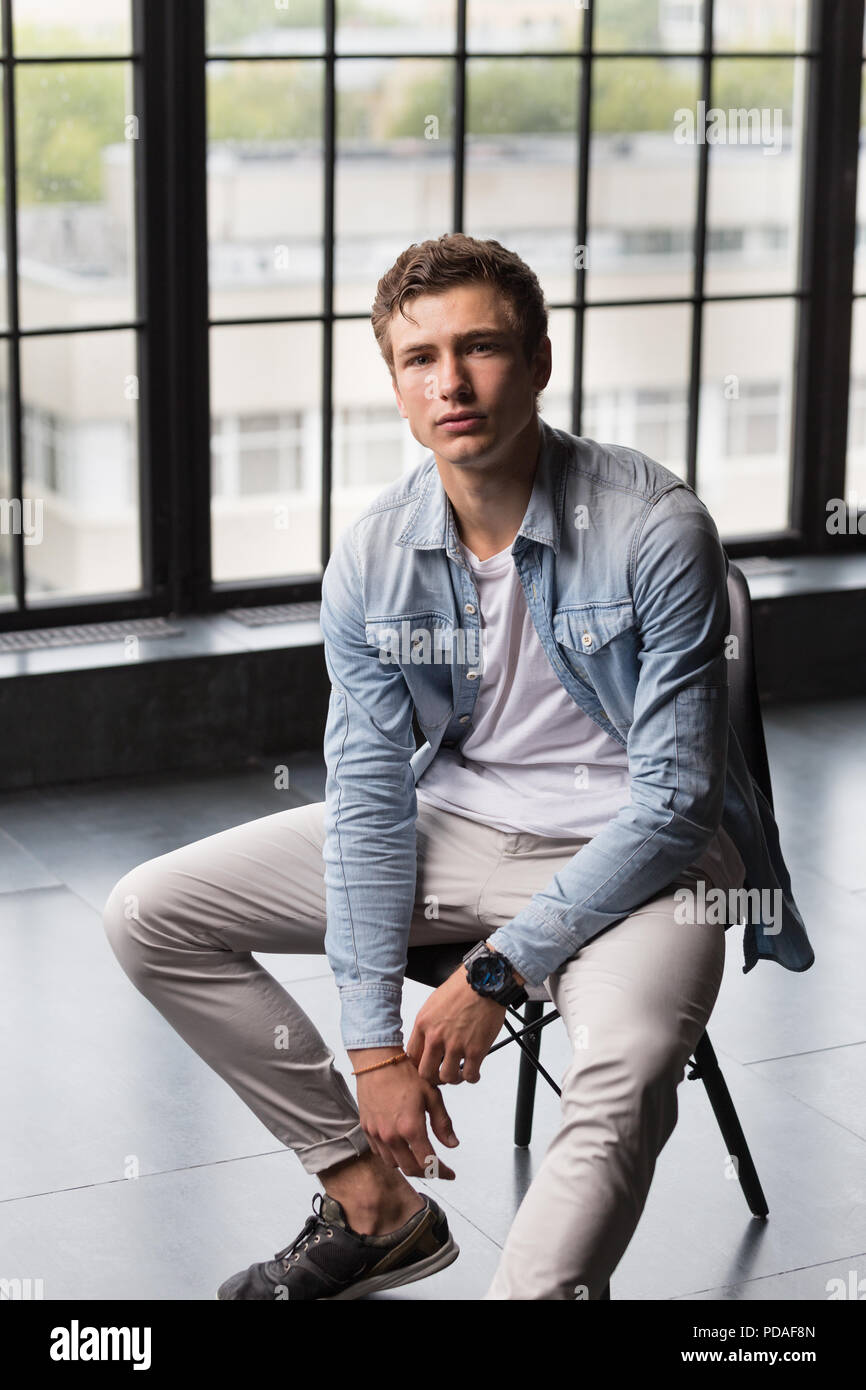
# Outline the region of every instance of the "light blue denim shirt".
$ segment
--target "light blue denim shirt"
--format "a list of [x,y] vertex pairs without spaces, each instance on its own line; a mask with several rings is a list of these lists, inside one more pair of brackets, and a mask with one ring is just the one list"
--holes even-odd
[[[746,866],[745,886],[783,909],[750,913],[744,928],[744,973],[764,956],[795,972],[809,968],[815,957],[792,892],[772,810],[751,776],[728,716],[726,637],[728,633],[727,557],[707,508],[677,476],[637,451],[573,436],[539,418],[540,450],[530,501],[511,549],[534,627],[557,676],[576,704],[628,752],[630,800],[513,919],[488,937],[530,983],[538,984],[592,938],[668,885],[703,853],[721,822]],[[458,547],[454,515],[432,453],[415,469],[386,487],[338,540],[323,576],[320,620],[331,687],[324,744],[327,767],[324,858],[327,922],[324,946],[341,996],[341,1036],[347,1049],[402,1044],[401,994],[416,886],[416,783],[441,746],[457,746],[472,728],[481,644],[478,593]],[[412,708],[427,742],[416,749]]]

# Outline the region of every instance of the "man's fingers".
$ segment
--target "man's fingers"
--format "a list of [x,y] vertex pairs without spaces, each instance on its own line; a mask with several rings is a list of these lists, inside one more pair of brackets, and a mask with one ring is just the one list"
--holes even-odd
[[399,1165],[387,1145],[367,1134],[368,1141],[375,1154],[389,1167],[399,1168]]
[[438,1074],[438,1081],[442,1084],[458,1084],[465,1079],[460,1067],[461,1059],[461,1054],[459,1050],[451,1050],[445,1054],[444,1060],[440,1066]]
[[395,1165],[408,1177],[425,1177],[423,1163],[419,1163],[417,1154],[405,1139],[395,1138],[390,1141],[390,1152]]
[[471,1083],[477,1083],[480,1079],[480,1066],[483,1058],[475,1053],[469,1053],[464,1057],[461,1073],[462,1080]]
[[440,1073],[440,1068],[445,1052],[444,1044],[440,1042],[434,1042],[427,1038],[425,1044],[424,1052],[417,1066],[418,1075],[433,1086],[439,1085]]
[[455,1177],[453,1170],[441,1161],[435,1153],[425,1130],[424,1134],[413,1141],[411,1145],[413,1154],[416,1160],[421,1166],[421,1172],[417,1175],[428,1179],[440,1177],[451,1178]]
[[434,1153],[430,1152],[425,1157],[423,1176],[426,1179],[435,1179],[454,1180],[456,1176],[454,1170]]
[[424,1046],[424,1034],[419,1029],[416,1023],[409,1040],[404,1049],[407,1055],[417,1068],[423,1054]]
[[436,1137],[442,1142],[455,1147],[459,1142],[440,1092],[436,1088],[432,1088],[427,1104],[431,1126]]

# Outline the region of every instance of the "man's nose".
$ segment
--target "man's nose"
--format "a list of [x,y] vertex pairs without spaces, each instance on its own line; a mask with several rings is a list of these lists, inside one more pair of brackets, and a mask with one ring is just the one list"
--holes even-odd
[[470,386],[468,375],[465,364],[462,358],[455,354],[443,354],[440,358],[438,366],[438,387],[440,394],[449,396],[459,392],[465,392]]

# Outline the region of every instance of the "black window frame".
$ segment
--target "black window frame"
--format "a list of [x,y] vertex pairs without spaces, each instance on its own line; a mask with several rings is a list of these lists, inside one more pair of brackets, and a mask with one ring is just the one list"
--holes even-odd
[[[9,364],[10,472],[13,496],[21,497],[22,469],[19,343],[32,333],[90,332],[122,327],[136,329],[139,385],[138,429],[142,591],[138,594],[24,600],[24,539],[14,536],[13,582],[19,608],[0,612],[0,630],[191,612],[318,599],[321,574],[211,583],[209,328],[223,324],[315,322],[322,324],[322,483],[321,558],[324,566],[331,549],[333,325],[369,315],[334,312],[335,83],[337,61],[434,57],[455,63],[452,230],[464,230],[467,59],[521,56],[466,48],[467,0],[456,2],[456,47],[443,53],[335,53],[335,2],[324,0],[325,26],[323,111],[323,292],[321,313],[244,320],[210,319],[207,250],[205,0],[132,0],[132,51],[127,54],[13,58],[11,0],[2,0],[7,250],[9,268],[17,266],[13,65],[20,63],[130,60],[140,134],[136,144],[136,317],[128,323],[54,329],[20,330],[15,274],[7,276]],[[549,305],[574,312],[572,431],[580,434],[584,323],[586,309],[677,303],[692,306],[686,480],[695,485],[703,304],[718,301],[795,299],[796,348],[791,430],[790,530],[721,538],[730,557],[839,553],[866,547],[864,535],[829,536],[826,525],[827,501],[845,495],[845,480],[862,68],[864,0],[813,0],[806,49],[771,55],[805,60],[808,71],[800,213],[800,277],[793,291],[722,295],[704,294],[709,147],[702,141],[698,151],[697,219],[692,293],[670,298],[608,301],[587,299],[583,264],[575,265],[574,298]],[[580,85],[576,244],[586,246],[593,64],[615,55],[593,50],[593,0],[583,16],[583,44],[572,53],[531,51],[526,58],[579,58]],[[713,0],[705,0],[702,49],[678,52],[617,50],[615,57],[688,56],[701,60],[700,97],[711,107]],[[766,55],[725,49],[718,56],[738,59]],[[242,54],[238,61],[279,60],[274,54]]]

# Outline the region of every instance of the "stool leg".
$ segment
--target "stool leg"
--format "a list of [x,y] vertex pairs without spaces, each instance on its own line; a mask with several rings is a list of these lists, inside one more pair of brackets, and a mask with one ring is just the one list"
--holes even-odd
[[735,1108],[710,1040],[706,1031],[697,1045],[694,1054],[696,1070],[690,1079],[702,1078],[711,1105],[721,1130],[728,1154],[736,1159],[739,1182],[751,1212],[757,1217],[767,1217],[768,1205]]
[[611,1296],[610,1289],[610,1283],[608,1282],[603,1291],[599,1296],[599,1301],[606,1300],[610,1300]]
[[[515,1113],[514,1146],[523,1148],[528,1147],[531,1139],[537,1073],[530,1058],[521,1048]],[[522,1018],[525,1025],[535,1022],[542,1017],[544,1007],[543,1001],[528,1000],[524,1006]],[[541,1028],[525,1038],[526,1045],[537,1059],[539,1053]]]

